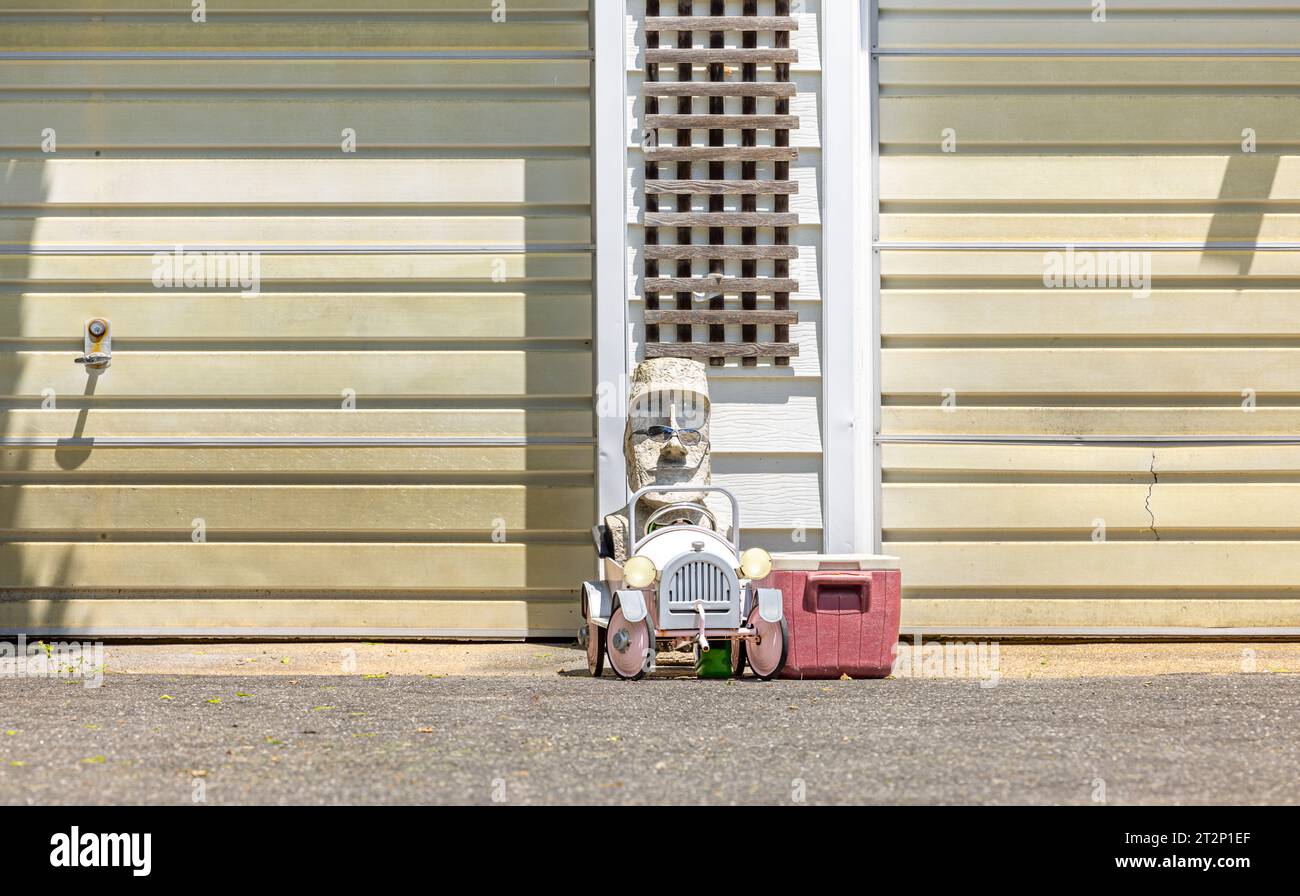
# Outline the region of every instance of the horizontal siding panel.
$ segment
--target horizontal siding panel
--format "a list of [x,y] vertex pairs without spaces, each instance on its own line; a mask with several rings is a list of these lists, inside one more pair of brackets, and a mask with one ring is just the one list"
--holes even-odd
[[1215,592],[1238,592],[1255,588],[1300,591],[1300,552],[1294,542],[1163,541],[1155,542],[1088,541],[1024,542],[957,542],[935,543],[885,542],[885,553],[899,557],[907,573],[908,587],[916,590],[947,589],[971,592],[1028,589],[1051,591],[1070,589],[1195,589],[1212,600],[1222,595]]
[[819,406],[821,384],[819,379],[792,378],[716,377],[710,383],[711,438],[714,451],[730,453],[819,453],[821,449]]
[[[499,253],[429,254],[344,254],[261,255],[256,259],[261,280],[290,283],[399,282],[444,281],[484,285],[492,283],[565,281],[570,282],[590,281],[591,254],[582,252],[542,254],[504,251]],[[23,283],[56,282],[76,282],[88,284],[119,283],[151,286],[159,266],[152,254],[140,255],[66,255],[0,256],[0,282]],[[246,277],[253,271],[251,259],[243,262]],[[175,277],[188,269],[182,265],[172,265]],[[214,283],[220,269],[212,267]],[[164,287],[183,293],[184,288]]]
[[1105,23],[1093,22],[1091,5],[1067,0],[990,0],[974,6],[943,0],[909,0],[902,2],[884,1],[880,9],[878,43],[882,49],[911,48],[976,48],[983,49],[1026,48],[1082,49],[1089,48],[1191,48],[1300,47],[1300,10],[1276,2],[1250,3],[1247,8],[1220,2],[1144,2],[1137,9],[1109,3]]
[[590,62],[584,59],[454,60],[422,59],[346,59],[282,60],[272,59],[134,60],[127,58],[108,61],[80,60],[73,66],[50,61],[0,60],[0,91],[26,92],[38,83],[43,91],[132,91],[193,93],[199,91],[251,91],[258,93],[297,91],[318,94],[328,91],[416,91],[428,93],[462,90],[504,91],[587,90],[590,82]]
[[1160,476],[1166,481],[1185,481],[1193,477],[1229,482],[1240,481],[1248,477],[1300,477],[1300,445],[1190,446],[1108,446],[889,444],[882,447],[882,465],[889,480],[903,479],[925,481],[926,477],[962,477],[969,480],[1024,476],[1050,477],[1067,481],[1082,474],[1104,475],[1115,480],[1150,479],[1153,456]]
[[[1043,286],[1045,273],[1050,270],[1047,251],[980,251],[881,251],[881,272],[888,286],[890,277],[935,280],[1026,279]],[[1241,278],[1245,282],[1272,279],[1293,279],[1300,276],[1300,251],[1277,251],[1261,252],[1233,249],[1170,250],[1150,253],[1151,285],[1167,285],[1170,280],[1185,281]],[[1078,249],[1075,256],[1077,266],[1080,261]]]
[[[366,396],[477,397],[583,397],[591,395],[591,359],[588,351],[417,351],[384,353],[358,352],[116,352],[113,366],[95,380],[95,396],[172,396],[335,396],[352,389],[361,401]],[[11,352],[0,355],[0,396],[38,396],[47,388],[59,394],[80,395],[87,389],[87,372],[72,363],[70,352]]]
[[349,214],[338,208],[332,216],[285,215],[239,216],[220,214],[169,214],[111,217],[40,216],[20,210],[0,219],[0,246],[37,252],[106,250],[143,253],[174,252],[177,245],[189,250],[291,252],[317,246],[358,254],[379,249],[417,254],[438,249],[526,251],[531,248],[585,250],[591,243],[590,215],[576,213],[548,216],[521,209],[499,209],[495,215],[417,215]]
[[0,487],[0,532],[16,541],[15,532],[32,533],[44,530],[112,534],[134,532],[189,534],[195,519],[201,519],[211,541],[221,540],[223,530],[242,532],[311,532],[328,541],[330,533],[367,532],[442,533],[481,533],[485,540],[497,530],[503,538],[542,532],[587,532],[593,507],[592,487],[501,485],[376,486],[366,485],[202,485],[198,486],[30,485]]
[[[411,13],[451,13],[470,14],[482,12],[482,4],[477,0],[383,0],[382,9],[356,0],[278,0],[274,7],[267,8],[264,0],[222,0],[221,8],[233,13],[276,15],[286,13],[364,13],[373,16],[400,16]],[[22,0],[5,0],[0,8],[10,13],[72,13],[87,12],[86,0]],[[591,0],[511,0],[510,9],[521,13],[585,13]],[[168,0],[132,0],[131,9],[139,13],[175,14],[175,6]]]
[[753,455],[718,455],[713,464],[713,483],[734,491],[741,509],[741,529],[821,529],[821,459],[814,455],[767,455],[760,457]]
[[[271,7],[263,0],[222,0],[223,12],[249,17],[253,21],[262,18],[275,18],[287,14],[310,15],[349,13],[355,15],[370,14],[383,18],[399,17],[416,13],[427,15],[432,14],[478,15],[487,21],[481,0],[386,0],[379,6],[354,0],[279,0]],[[105,10],[88,8],[87,0],[0,0],[0,13],[17,15],[90,13],[103,16]],[[585,17],[590,0],[510,0],[509,11],[516,13],[539,14],[579,14]],[[170,0],[132,0],[130,11],[136,14],[175,16],[176,7]]]
[[450,16],[441,20],[424,17],[380,21],[352,18],[344,29],[334,22],[302,16],[295,21],[251,16],[240,22],[223,10],[198,27],[173,11],[170,22],[120,19],[111,14],[97,18],[27,19],[0,30],[0,49],[7,51],[128,51],[153,48],[181,51],[373,51],[560,51],[583,52],[588,49],[588,27],[584,18],[556,21],[534,20],[520,16],[507,16],[506,22],[493,22],[488,7],[483,7],[476,22]]
[[1209,145],[1240,150],[1243,128],[1254,127],[1273,142],[1300,143],[1300,96],[1146,95],[1098,95],[1082,92],[1068,95],[1034,95],[882,97],[879,104],[881,144],[939,145],[944,128],[956,130],[958,146],[1002,145],[1075,146],[1151,144],[1157,146]]
[[163,340],[179,344],[204,340],[361,342],[376,340],[429,342],[467,340],[589,340],[591,336],[591,294],[465,293],[364,293],[355,295],[292,293],[245,296],[182,290],[176,293],[101,294],[92,299],[82,295],[53,294],[13,296],[0,295],[0,314],[6,340],[75,341],[88,312],[111,320],[118,351],[144,340]]
[[1247,387],[1258,392],[1295,393],[1300,385],[1300,349],[1222,349],[1218,348],[1098,349],[985,349],[956,348],[950,349],[887,349],[882,352],[882,391],[886,393],[942,393],[946,388],[961,393],[1084,395],[1107,394],[1206,394],[1238,396]]
[[1248,532],[1252,530],[1300,530],[1300,485],[1273,483],[1198,484],[1159,482],[1158,461],[1156,474],[1145,484],[1047,484],[1033,483],[887,484],[882,488],[889,527],[886,538],[912,530],[939,530],[955,532],[971,530],[961,537],[979,538],[978,532],[1057,533],[1072,532],[1087,540],[1100,519],[1108,530],[1139,530],[1155,540],[1161,530],[1214,530],[1221,534]]
[[1149,298],[1138,299],[1120,290],[1024,290],[882,290],[881,332],[884,337],[918,337],[947,338],[1012,336],[1019,337],[1106,337],[1171,336],[1300,337],[1300,290],[1154,290]]
[[[1220,203],[1243,202],[1292,202],[1300,200],[1300,156],[1264,152],[1257,154],[1243,154],[1239,151],[1216,155],[1003,155],[949,154],[881,156],[880,164],[880,194],[882,203],[987,203],[998,213],[1014,214],[1026,211],[1024,205],[1075,203],[1083,205],[1110,203],[1134,207],[1144,203]],[[997,239],[1001,219],[986,219],[986,239]],[[1235,142],[1242,141],[1238,127]]]
[[401,599],[333,597],[329,600],[208,598],[202,599],[115,598],[0,601],[0,630],[26,633],[31,636],[75,633],[86,636],[241,637],[277,635],[286,636],[460,637],[481,638],[571,637],[581,621],[578,601],[572,597],[528,599],[522,595],[513,599],[423,599],[408,597]]
[[[950,484],[888,483],[882,487],[883,513],[888,525],[883,536],[889,541],[909,536],[928,541],[941,532],[944,540],[996,540],[999,534],[1071,537],[1087,541],[1101,519],[1107,531],[1144,530],[1155,540],[1150,530],[1151,519],[1146,509],[1148,485],[1060,484]],[[1159,525],[1173,527],[1177,522],[1164,511],[1158,515]],[[1160,486],[1161,495],[1177,486]],[[1178,518],[1187,523],[1186,515]]]
[[252,589],[274,591],[297,589],[325,592],[425,591],[519,593],[576,592],[582,576],[594,568],[595,556],[590,544],[404,544],[194,543],[187,541],[171,543],[9,542],[0,544],[0,589],[165,589],[169,591],[192,591]]
[[[13,409],[0,412],[5,436],[13,438],[70,438],[191,437],[199,439],[236,438],[290,439],[294,437],[339,439],[354,438],[462,438],[535,436],[541,438],[585,439],[592,437],[592,416],[587,393],[575,408],[530,407],[531,400],[505,409],[465,408],[403,410],[366,409],[367,395],[358,394],[356,410],[341,411],[341,399],[328,395],[331,408],[324,410],[290,406],[275,408],[265,395],[267,407],[234,410],[168,407],[164,410],[104,408],[82,411],[67,407],[51,409]],[[84,382],[74,391],[63,394],[66,405],[84,392]],[[107,375],[118,372],[116,364]]]
[[757,529],[752,528],[743,530],[741,534],[741,547],[742,551],[752,547],[762,547],[771,553],[786,552],[823,553],[823,531],[819,529],[795,529],[788,526],[773,530]]
[[[887,156],[881,159],[882,197],[885,206],[908,204],[909,211],[882,215],[882,238],[888,241],[1161,243],[1165,242],[1295,242],[1300,235],[1300,220],[1284,212],[1260,212],[1241,207],[1247,203],[1286,203],[1296,201],[1296,156],[1238,154],[1230,156],[1071,156],[1067,157]],[[1194,213],[1178,211],[1177,204],[1201,206]],[[1163,211],[1128,212],[1115,205]],[[942,208],[966,204],[959,213]],[[914,204],[935,205],[932,211]]]
[[590,200],[590,170],[587,158],[559,159],[540,157],[441,159],[255,159],[222,157],[216,150],[209,159],[60,159],[11,161],[0,184],[0,206],[171,206],[192,215],[199,208],[238,206],[412,206],[442,204],[487,205],[587,204]]
[[[518,447],[505,446],[463,447],[273,447],[243,446],[111,447],[103,444],[0,448],[0,481],[15,483],[34,481],[61,483],[106,480],[159,481],[163,480],[240,482],[247,481],[325,480],[335,484],[363,479],[427,481],[434,477],[509,478],[524,482],[555,478],[588,480],[593,470],[592,450],[573,445]],[[106,412],[92,412],[86,415],[97,431]],[[243,416],[255,420],[268,416],[267,412],[247,411]],[[154,416],[175,419],[179,414],[155,412]]]
[[1141,629],[1205,629],[1208,636],[1216,629],[1296,629],[1300,624],[1300,600],[1233,598],[1217,596],[1212,599],[1091,599],[1066,597],[962,598],[927,598],[914,596],[903,599],[901,625],[905,631],[922,628],[938,632],[959,632],[982,631],[996,633],[1019,629],[1089,629],[1099,633]]
[[1240,405],[1241,398],[1226,397],[1224,407],[1161,406],[1159,399],[1150,400],[1140,407],[1106,406],[1086,397],[1078,402],[1081,406],[962,406],[960,396],[956,407],[945,411],[937,394],[931,405],[894,405],[881,408],[883,434],[888,435],[935,435],[1040,436],[1070,438],[1079,436],[1098,437],[1113,436],[1140,437],[1160,436],[1193,438],[1219,436],[1266,436],[1295,437],[1300,431],[1300,407],[1268,407],[1266,398],[1263,406],[1248,414]]
[[[1236,89],[1273,88],[1292,93],[1300,82],[1300,59],[1276,56],[1262,58],[1198,56],[1192,64],[1171,64],[1167,58],[1052,56],[1015,56],[992,57],[886,56],[879,59],[879,79],[883,93],[909,92],[924,88],[943,88],[965,91],[982,91],[995,87],[1017,92],[1033,88],[1062,92],[1088,88],[1132,92],[1137,87],[1208,88],[1215,92]],[[1068,0],[1076,10],[1077,0]]]
[[293,101],[252,99],[207,101],[137,100],[21,102],[0,100],[0,116],[8,125],[0,135],[0,150],[37,149],[43,129],[55,128],[60,149],[156,148],[340,148],[343,128],[353,128],[360,152],[368,148],[572,148],[590,145],[590,106],[586,98],[568,100],[478,99],[456,100],[436,97],[407,100],[304,99]]
[[1085,204],[1067,212],[1020,214],[990,204],[985,212],[883,213],[880,219],[881,239],[887,242],[989,243],[991,217],[996,217],[997,225],[992,242],[1006,244],[1099,244],[1111,246],[1118,244],[1258,244],[1300,243],[1300,215],[1282,213],[1232,212],[1234,200],[1220,204],[1225,211],[1182,214],[1134,213],[1105,214]]
[[[930,13],[943,12],[1016,13],[1022,16],[1077,13],[1077,0],[980,0],[977,6],[965,0],[877,0],[880,11],[891,13]],[[1140,12],[1149,13],[1180,13],[1186,16],[1239,11],[1243,8],[1261,12],[1283,12],[1294,11],[1293,0],[1249,0],[1245,4],[1230,0],[1133,0],[1121,8],[1121,12],[1130,15]]]

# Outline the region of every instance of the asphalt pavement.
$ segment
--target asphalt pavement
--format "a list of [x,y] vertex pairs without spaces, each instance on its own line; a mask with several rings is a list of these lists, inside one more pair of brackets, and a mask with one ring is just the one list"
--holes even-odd
[[107,675],[96,689],[74,679],[8,678],[0,682],[0,804],[429,804],[539,804],[932,803],[1087,804],[1300,803],[1300,676],[1293,674],[1179,675],[1003,680],[994,687],[954,679],[800,682],[716,681],[670,678],[630,683],[566,673],[478,676]]

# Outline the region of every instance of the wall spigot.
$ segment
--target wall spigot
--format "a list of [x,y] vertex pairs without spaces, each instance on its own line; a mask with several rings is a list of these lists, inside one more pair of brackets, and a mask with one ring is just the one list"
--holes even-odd
[[111,366],[112,352],[111,341],[112,337],[110,321],[102,318],[94,318],[86,322],[84,329],[84,348],[83,355],[75,359],[75,363],[82,364],[89,370],[103,370]]

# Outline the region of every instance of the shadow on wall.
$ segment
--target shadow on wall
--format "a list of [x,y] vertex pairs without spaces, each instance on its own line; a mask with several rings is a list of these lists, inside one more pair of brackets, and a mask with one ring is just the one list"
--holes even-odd
[[35,451],[11,446],[10,440],[26,435],[19,421],[22,412],[41,408],[42,397],[18,397],[23,377],[24,357],[19,350],[24,333],[24,311],[32,261],[31,250],[40,211],[45,198],[44,161],[39,158],[6,158],[0,184],[0,375],[0,434],[6,441],[0,452],[0,632],[25,632],[35,625],[45,624],[45,620],[31,618],[31,609],[17,602],[31,597],[24,589],[28,574],[21,545],[15,543],[24,497],[20,483],[30,477]]
[[[1259,239],[1280,163],[1280,154],[1237,153],[1228,157],[1216,207],[1206,237],[1208,243],[1234,243],[1251,244]],[[1200,266],[1205,273],[1238,276],[1248,275],[1254,260],[1254,252],[1241,250],[1220,250],[1206,249]]]
[[[79,585],[73,579],[74,542],[45,544],[34,559],[31,530],[42,525],[35,517],[29,485],[64,482],[61,472],[78,469],[90,456],[90,447],[76,443],[83,437],[89,411],[86,397],[93,395],[98,374],[88,374],[82,396],[59,394],[55,382],[45,386],[31,380],[27,367],[28,352],[39,350],[65,351],[69,365],[81,347],[74,332],[56,345],[45,344],[41,320],[57,318],[55,314],[34,314],[34,304],[46,293],[37,284],[40,221],[46,212],[52,168],[35,147],[27,153],[13,148],[0,179],[0,344],[0,434],[7,442],[0,450],[0,633],[25,633],[32,636],[64,626],[67,605],[62,590]],[[36,436],[59,436],[59,447],[22,447],[12,442]],[[69,405],[81,404],[74,417]]]

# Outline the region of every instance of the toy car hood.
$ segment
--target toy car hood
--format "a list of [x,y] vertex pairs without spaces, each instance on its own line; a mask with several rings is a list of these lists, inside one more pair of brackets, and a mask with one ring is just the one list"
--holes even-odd
[[703,527],[678,525],[664,527],[656,530],[646,537],[635,553],[652,561],[661,574],[670,562],[684,554],[698,552],[715,558],[724,565],[735,570],[739,563],[734,547],[726,538]]

